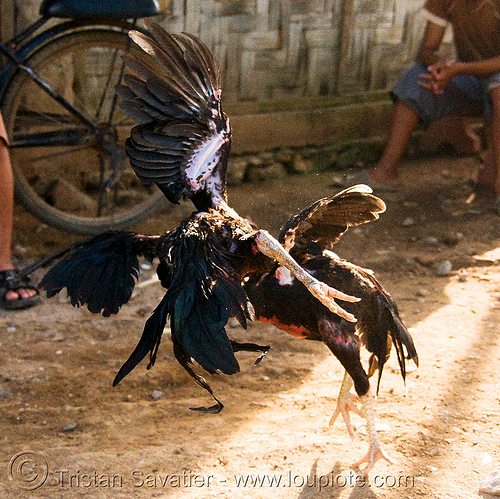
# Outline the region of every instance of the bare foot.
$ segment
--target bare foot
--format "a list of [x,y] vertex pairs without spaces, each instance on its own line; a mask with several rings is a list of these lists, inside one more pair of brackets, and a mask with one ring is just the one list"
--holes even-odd
[[387,174],[381,166],[375,164],[375,167],[371,168],[368,172],[371,178],[377,182],[384,185],[391,186],[395,188],[399,187],[401,185],[397,173],[393,174]]
[[20,299],[18,298],[25,299],[30,298],[36,295],[36,291],[32,289],[26,289],[22,288],[15,291],[8,291],[5,295],[6,300],[9,301],[14,301]]
[[18,271],[12,268],[7,268],[0,270],[0,303],[3,309],[22,309],[33,305],[38,302],[39,296],[38,292],[34,285],[29,280],[29,279],[18,274]]

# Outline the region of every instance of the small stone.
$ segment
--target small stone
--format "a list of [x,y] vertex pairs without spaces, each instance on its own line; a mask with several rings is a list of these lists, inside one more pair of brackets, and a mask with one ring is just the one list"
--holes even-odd
[[158,400],[162,398],[164,394],[161,390],[154,390],[151,394],[151,398],[154,400]]
[[10,326],[6,328],[6,331],[9,333],[14,333],[16,331],[16,327],[12,326]]
[[272,163],[274,164],[263,166],[252,166],[247,169],[244,180],[246,182],[260,182],[272,179],[286,178],[288,174],[282,164],[276,163]]
[[274,153],[272,152],[264,152],[259,155],[262,165],[267,166],[272,164],[275,162],[274,157]]
[[304,158],[300,156],[296,156],[291,163],[291,172],[299,174],[304,174],[309,172],[313,170],[314,164],[312,160]]
[[24,247],[19,244],[15,244],[12,249],[12,251],[13,255],[17,257],[21,257],[25,255],[26,254],[28,250]]
[[345,187],[346,183],[346,179],[344,175],[332,175],[330,184],[333,187],[337,187],[341,188]]
[[228,185],[238,185],[242,183],[245,177],[247,168],[247,159],[239,157],[229,158],[227,173],[227,179]]
[[464,270],[463,269],[459,271],[458,277],[458,281],[462,283],[463,283],[467,282],[468,278],[468,273]]
[[376,429],[378,432],[382,432],[386,431],[387,432],[391,431],[391,429],[390,425],[383,423],[376,423]]
[[495,471],[488,476],[480,485],[479,492],[497,496],[500,496],[500,471]]
[[292,149],[286,148],[284,148],[279,150],[274,153],[274,161],[284,164],[288,164],[292,162],[294,158],[294,154]]
[[285,167],[279,163],[273,163],[265,165],[264,171],[265,175],[265,179],[272,179],[287,178],[288,174]]
[[255,167],[261,167],[263,164],[263,162],[260,157],[256,156],[251,156],[253,157],[248,158],[248,165]]
[[409,227],[414,225],[415,223],[414,219],[410,217],[408,217],[403,220],[402,225],[405,227]]
[[435,237],[431,236],[424,238],[424,243],[428,245],[434,246],[439,244],[439,240]]
[[446,260],[441,263],[440,263],[436,269],[436,275],[440,276],[444,276],[449,275],[452,269],[452,263],[448,260]]
[[75,430],[77,426],[77,423],[70,423],[62,428],[62,431],[65,432],[70,432]]
[[0,388],[0,399],[5,399],[9,397],[10,395],[7,391],[2,388]]

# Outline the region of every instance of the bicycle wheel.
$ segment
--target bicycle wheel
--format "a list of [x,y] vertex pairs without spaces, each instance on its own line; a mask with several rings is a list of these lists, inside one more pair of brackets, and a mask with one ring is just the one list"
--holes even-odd
[[28,57],[26,64],[79,111],[71,113],[35,83],[25,71],[18,70],[9,83],[5,91],[3,114],[10,140],[16,193],[21,203],[33,214],[50,225],[60,229],[83,234],[96,234],[105,230],[123,228],[144,219],[164,204],[164,196],[155,186],[142,184],[131,168],[125,155],[124,143],[134,123],[122,113],[116,105],[115,88],[125,70],[121,56],[127,49],[129,39],[125,32],[107,28],[69,32],[44,44]]

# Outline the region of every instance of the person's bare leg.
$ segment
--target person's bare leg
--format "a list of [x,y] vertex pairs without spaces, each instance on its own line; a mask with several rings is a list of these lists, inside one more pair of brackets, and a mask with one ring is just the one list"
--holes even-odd
[[7,147],[4,142],[0,138],[0,228],[0,270],[12,269],[11,252],[12,227],[13,221],[13,180],[11,164]]
[[490,93],[493,106],[493,119],[492,123],[488,128],[488,137],[489,143],[488,145],[491,152],[491,160],[489,171],[491,186],[495,194],[498,204],[497,209],[500,209],[500,87],[496,87]]
[[[13,226],[13,181],[12,168],[8,148],[4,141],[0,138],[0,271],[13,269],[14,267],[11,257],[12,228]],[[25,299],[35,295],[36,291],[32,289],[19,289],[19,292],[11,291],[7,292],[5,298],[8,300],[16,300],[20,297]]]
[[486,138],[488,146],[481,158],[482,163],[476,173],[475,181],[477,186],[483,190],[493,193],[494,189],[496,177],[495,155],[491,146],[490,145],[494,140],[491,135],[492,130],[492,126],[486,126]]
[[398,169],[406,147],[412,132],[417,127],[419,120],[417,113],[401,101],[398,101],[395,106],[392,120],[385,148],[382,156],[378,163],[369,172],[371,177],[375,180],[382,183],[397,186],[398,184]]

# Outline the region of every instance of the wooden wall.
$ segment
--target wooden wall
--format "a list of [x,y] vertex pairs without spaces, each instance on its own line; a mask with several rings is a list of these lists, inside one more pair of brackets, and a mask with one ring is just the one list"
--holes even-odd
[[214,49],[225,70],[225,98],[232,101],[272,99],[283,97],[331,95],[385,89],[411,60],[421,35],[422,25],[416,14],[422,5],[422,0],[180,0],[172,0],[171,15],[165,17],[163,24],[173,31],[184,30],[196,33]]
[[[223,66],[225,78],[224,93],[226,101],[248,101],[276,99],[286,97],[327,96],[386,89],[412,60],[422,34],[423,22],[418,13],[424,0],[160,0],[164,14],[158,20],[169,30],[196,33],[213,49]],[[2,35],[4,39],[14,30],[18,30],[37,17],[40,0],[1,1]]]

